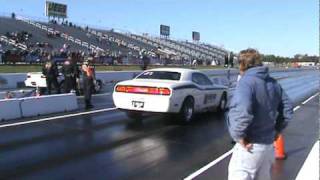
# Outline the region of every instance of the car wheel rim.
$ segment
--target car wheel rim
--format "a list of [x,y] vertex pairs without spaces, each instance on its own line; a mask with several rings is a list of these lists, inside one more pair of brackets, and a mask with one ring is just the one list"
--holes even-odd
[[191,118],[193,114],[193,108],[189,106],[190,107],[186,107],[185,112],[185,117],[186,121],[190,121]]
[[100,89],[100,85],[96,85],[95,87],[96,91],[99,91]]
[[224,109],[226,105],[226,100],[223,98],[221,101],[220,105],[220,109]]

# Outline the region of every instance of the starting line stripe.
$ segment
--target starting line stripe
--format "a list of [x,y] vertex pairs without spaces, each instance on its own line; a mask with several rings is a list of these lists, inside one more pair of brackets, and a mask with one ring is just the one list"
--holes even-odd
[[9,124],[0,125],[0,128],[10,127],[29,124],[40,122],[55,120],[60,119],[66,118],[79,116],[84,115],[92,114],[96,113],[112,111],[118,109],[116,108],[107,108],[103,109],[95,110],[90,111],[77,113],[64,115],[52,117],[35,120],[32,120],[28,121],[20,122]]
[[[193,179],[207,170],[221,161],[227,157],[232,154],[233,150],[233,147],[232,149],[222,155],[216,159],[205,166],[201,168],[185,178],[183,179],[186,180],[191,180]],[[309,101],[318,95],[320,93],[316,93],[316,94],[307,99],[305,102],[308,102]],[[294,109],[294,111],[298,110],[301,106],[296,106]]]

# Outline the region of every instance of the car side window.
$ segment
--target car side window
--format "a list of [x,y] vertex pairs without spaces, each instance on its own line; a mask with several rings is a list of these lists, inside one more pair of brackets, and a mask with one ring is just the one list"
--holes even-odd
[[217,78],[215,78],[212,80],[214,84],[220,84],[219,81],[219,79]]
[[193,73],[192,76],[192,82],[197,83],[195,84],[200,84],[200,82],[196,73]]
[[213,85],[212,81],[205,75],[203,74],[199,74],[203,79],[203,80],[206,86],[207,85]]
[[197,84],[200,85],[212,85],[212,83],[208,77],[203,74],[199,73],[193,73],[192,76],[192,81]]

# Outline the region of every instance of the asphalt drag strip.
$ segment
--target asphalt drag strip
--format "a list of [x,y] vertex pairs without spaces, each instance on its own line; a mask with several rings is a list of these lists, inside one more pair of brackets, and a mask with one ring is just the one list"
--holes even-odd
[[[51,121],[47,123],[38,123],[1,129],[0,134],[0,179],[16,178],[21,179],[46,179],[49,177],[55,179],[87,179],[91,178],[98,179],[140,179],[142,178],[147,179],[155,174],[165,172],[169,165],[177,163],[181,165],[172,167],[174,174],[167,174],[169,179],[171,177],[183,176],[192,169],[188,165],[192,165],[192,161],[189,162],[190,155],[197,153],[197,151],[205,152],[209,150],[213,152],[217,151],[217,155],[221,153],[225,149],[215,150],[214,145],[218,146],[224,144],[221,140],[230,141],[228,136],[225,132],[225,128],[218,128],[211,132],[212,127],[224,127],[223,116],[211,115],[199,116],[199,120],[187,126],[178,125],[165,117],[155,116],[148,117],[141,123],[133,123],[128,120],[123,113],[119,111],[109,113],[102,113],[83,116],[71,117],[56,121]],[[203,143],[213,138],[211,137],[218,137],[211,147],[198,148]],[[201,159],[205,160],[208,158],[202,155]],[[197,165],[197,160],[193,162]],[[80,170],[85,168],[85,172]]]
[[[141,122],[133,122],[126,117],[124,113],[118,110],[68,117],[44,123],[36,123],[0,129],[0,179],[46,179],[50,178],[57,179],[182,179],[211,162],[218,159],[232,148],[231,140],[228,133],[223,115],[214,113],[198,115],[191,124],[182,126],[173,119],[161,116],[150,116]],[[313,144],[316,133],[317,123],[315,119],[319,117],[317,109],[318,105],[316,98],[304,101],[306,103],[296,110],[295,117],[285,132],[288,160],[277,162],[274,167],[274,177],[278,179],[294,179]],[[208,179],[214,177],[218,179],[226,179],[227,167],[229,160],[228,156],[195,178],[198,179]],[[307,118],[309,121],[304,122]]]
[[[276,160],[273,165],[272,170],[272,180],[290,180],[295,179],[314,144],[318,140],[319,134],[319,94],[311,99],[310,98],[303,102],[303,104],[296,109],[293,120],[290,122],[288,127],[284,130],[285,147],[287,158],[286,160]],[[214,177],[220,180],[227,180],[227,174],[228,166],[231,156],[230,154],[223,160],[218,163],[205,171],[199,175],[191,179],[197,179],[202,180],[211,179]]]

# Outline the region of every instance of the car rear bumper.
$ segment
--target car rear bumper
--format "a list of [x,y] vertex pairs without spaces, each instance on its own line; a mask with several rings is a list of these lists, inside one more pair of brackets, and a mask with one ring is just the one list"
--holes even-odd
[[113,95],[113,100],[116,107],[123,110],[136,111],[144,112],[163,113],[175,113],[179,112],[179,107],[173,103],[171,98],[170,96],[154,95],[137,94],[125,93],[120,93],[114,92]]

